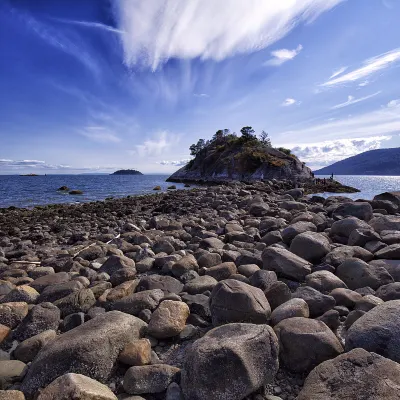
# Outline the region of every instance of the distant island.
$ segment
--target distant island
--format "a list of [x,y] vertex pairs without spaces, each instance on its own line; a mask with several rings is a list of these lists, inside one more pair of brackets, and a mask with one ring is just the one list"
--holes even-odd
[[133,169],[128,169],[124,170],[120,170],[116,171],[110,175],[144,175],[141,172]]
[[22,174],[19,176],[40,176],[38,174],[30,173],[28,174]]
[[390,176],[400,176],[400,148],[390,148],[384,149],[372,150],[350,157],[318,170],[314,172],[317,175],[331,175],[332,173],[335,175],[367,175]]

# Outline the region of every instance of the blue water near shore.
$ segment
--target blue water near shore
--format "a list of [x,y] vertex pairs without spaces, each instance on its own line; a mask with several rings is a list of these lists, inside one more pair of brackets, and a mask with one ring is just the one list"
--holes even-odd
[[[396,191],[400,191],[400,176],[368,176],[338,175],[334,177],[334,179],[345,185],[359,189],[361,191],[357,193],[352,193],[340,194],[340,195],[349,197],[353,199],[362,199],[371,200],[376,195],[385,192]],[[331,193],[320,193],[324,197],[328,197],[334,195]],[[329,178],[330,176],[319,175],[315,178]]]
[[[130,175],[126,176],[116,175],[70,175],[10,176],[0,175],[0,208],[12,206],[21,207],[32,207],[38,205],[62,203],[88,202],[98,200],[103,200],[109,197],[117,198],[132,195],[139,195],[149,193],[154,193],[153,188],[159,185],[164,192],[172,184],[164,181],[169,177],[165,175]],[[75,189],[83,191],[84,195],[69,195],[68,192],[60,192],[56,190],[62,186],[68,186],[71,190]],[[183,189],[185,185],[173,183],[179,189]]]
[[[69,175],[25,176],[0,176],[0,207],[14,206],[19,207],[32,207],[38,205],[61,203],[85,202],[105,199],[109,197],[117,198],[132,195],[137,195],[149,193],[154,193],[153,188],[160,185],[164,192],[170,184],[164,181],[169,177],[165,175],[123,176],[113,175]],[[335,179],[346,185],[360,189],[361,193],[348,194],[344,195],[355,199],[371,199],[377,194],[387,191],[400,191],[400,176],[335,176]],[[72,196],[67,193],[60,192],[56,190],[63,185],[67,186],[71,189],[78,189],[84,191],[83,195]],[[175,184],[178,189],[184,189],[184,184]],[[332,196],[332,193],[322,193],[324,197]],[[321,179],[325,176],[317,176]]]

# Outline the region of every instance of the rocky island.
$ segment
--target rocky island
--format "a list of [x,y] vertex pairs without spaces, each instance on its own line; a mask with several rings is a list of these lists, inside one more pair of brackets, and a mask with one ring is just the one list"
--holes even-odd
[[287,400],[398,399],[400,383],[400,195],[388,192],[369,200],[354,201],[342,196],[322,197],[305,195],[303,188],[294,188],[291,180],[272,179],[264,182],[244,183],[236,182],[91,203],[37,207],[31,210],[13,208],[0,210],[0,394],[4,399],[171,400]]
[[310,169],[286,148],[273,148],[267,134],[262,132],[260,139],[256,135],[251,126],[241,128],[241,137],[231,133],[227,129],[217,131],[212,140],[208,141],[201,139],[195,144],[191,146],[191,153],[195,158],[167,179],[171,182],[203,182],[252,181],[274,179],[288,179],[298,182],[310,180],[313,176]]
[[118,170],[111,174],[112,175],[144,175],[141,172],[133,169],[121,169],[123,170]]

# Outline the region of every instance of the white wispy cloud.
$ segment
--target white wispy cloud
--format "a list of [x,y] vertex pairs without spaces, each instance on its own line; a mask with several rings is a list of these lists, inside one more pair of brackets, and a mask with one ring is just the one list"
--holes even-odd
[[192,96],[199,98],[209,98],[210,96],[208,94],[204,93],[196,93]]
[[307,138],[312,137],[317,138],[333,138],[335,139],[358,137],[382,136],[400,132],[400,100],[391,100],[388,104],[373,111],[359,114],[354,116],[316,124],[307,126],[303,128],[283,131],[278,133],[280,137],[285,138],[286,142],[295,142],[300,138]]
[[320,168],[341,160],[358,154],[367,151],[381,148],[383,142],[389,140],[393,137],[389,135],[385,136],[363,137],[362,138],[344,139],[330,141],[326,141],[310,144],[298,145],[294,147],[291,147],[292,152],[298,156],[301,160],[305,162],[311,167],[315,169]]
[[121,37],[124,53],[125,65],[132,66],[139,64],[155,69],[171,58],[191,59],[195,58],[221,60],[236,54],[254,52],[269,46],[285,36],[298,24],[311,22],[321,14],[333,8],[344,0],[304,0],[300,1],[232,0],[217,1],[213,0],[172,0],[154,1],[132,0],[114,0],[114,10],[119,29],[125,32]]
[[299,103],[294,99],[292,98],[288,98],[284,100],[282,104],[281,102],[281,106],[284,106],[285,107],[297,104]]
[[181,166],[183,166],[187,164],[191,159],[182,159],[184,160],[170,161],[164,161],[158,162],[159,164],[164,165]]
[[83,47],[81,41],[76,37],[70,38],[48,24],[46,24],[36,19],[31,15],[12,8],[10,11],[13,16],[23,21],[25,26],[33,32],[47,44],[73,57],[85,67],[97,78],[101,75],[101,70],[96,60],[87,49]]
[[367,96],[356,99],[354,96],[350,95],[349,94],[348,99],[346,102],[338,104],[332,107],[331,109],[338,109],[352,105],[369,99],[383,92],[379,91],[377,92]]
[[338,76],[339,75],[340,75],[348,69],[348,67],[346,66],[344,67],[342,67],[334,71],[330,77],[328,78],[331,79]]
[[117,135],[115,132],[111,131],[104,127],[100,126],[88,126],[79,132],[79,133],[84,136],[91,140],[102,143],[117,143],[121,141],[121,140]]
[[363,63],[361,67],[354,70],[343,75],[338,76],[334,77],[330,77],[328,81],[322,84],[321,86],[329,87],[353,82],[363,79],[364,80],[373,74],[385,69],[400,61],[400,47],[390,51],[366,60]]
[[180,138],[178,135],[172,134],[167,131],[162,131],[156,134],[155,134],[153,138],[145,140],[142,144],[136,145],[134,150],[130,151],[131,155],[138,155],[142,157],[160,156],[161,155],[172,148],[178,144]]
[[271,53],[272,58],[264,63],[265,66],[279,66],[286,62],[291,60],[295,58],[301,51],[303,47],[304,46],[300,45],[295,49],[291,50],[287,49],[281,49],[273,51]]
[[73,20],[58,18],[53,18],[55,21],[67,24],[75,25],[79,25],[84,27],[98,29],[110,32],[119,34],[123,34],[125,32],[121,30],[116,28],[102,23],[89,21],[85,21]]

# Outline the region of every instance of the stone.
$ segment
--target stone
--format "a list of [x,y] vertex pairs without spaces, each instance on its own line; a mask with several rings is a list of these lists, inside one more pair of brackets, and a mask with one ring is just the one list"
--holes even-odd
[[73,399],[92,400],[117,400],[117,398],[107,386],[95,380],[80,374],[68,373],[57,378],[44,389],[40,393],[37,400],[69,400]]
[[324,260],[326,263],[332,265],[333,267],[337,267],[346,260],[350,258],[358,258],[364,261],[369,262],[374,258],[373,254],[359,246],[349,246],[345,245],[334,248],[331,252],[329,252],[326,256]]
[[338,288],[333,290],[332,291],[329,295],[333,297],[335,300],[337,305],[339,305],[347,307],[351,309],[355,307],[356,303],[362,299],[362,296],[358,293],[350,289],[342,288]]
[[377,265],[371,265],[357,258],[350,258],[339,265],[336,271],[336,275],[348,286],[348,288],[353,290],[368,286],[375,290],[383,285],[393,282],[393,279],[386,269]]
[[20,382],[23,378],[28,368],[27,368],[26,364],[18,360],[0,360],[0,381],[3,387],[6,386],[13,384],[11,383]]
[[296,236],[302,233],[307,232],[316,232],[317,230],[316,226],[311,222],[303,221],[299,221],[286,227],[281,233],[282,238],[283,242],[289,245]]
[[263,269],[275,271],[278,275],[301,282],[303,281],[307,275],[311,273],[311,264],[288,250],[281,248],[273,248],[271,247],[264,250],[262,254],[263,265]]
[[274,283],[278,281],[276,274],[274,271],[270,271],[262,270],[259,269],[258,271],[254,272],[250,278],[250,284],[255,287],[259,288],[264,291],[269,289],[268,288]]
[[400,300],[400,282],[393,282],[395,283],[390,283],[386,285],[384,285],[377,289],[376,294],[376,296],[380,298],[385,302],[392,300]]
[[305,232],[296,236],[291,243],[290,247],[290,251],[300,257],[310,262],[316,263],[322,259],[329,252],[331,247],[328,238],[324,235],[320,233],[314,232]]
[[370,310],[383,303],[383,300],[373,295],[364,295],[361,299],[356,302],[355,309],[357,310],[361,310],[366,312]]
[[189,306],[185,303],[180,301],[164,300],[153,313],[148,328],[148,333],[152,336],[158,339],[167,339],[178,335],[184,329],[186,321],[190,313]]
[[297,398],[299,400],[353,400],[357,399],[362,400],[396,400],[399,398],[400,382],[400,365],[388,359],[360,348],[358,348],[346,353],[342,354],[332,360],[325,361],[316,367],[308,376],[305,381],[302,389]]
[[321,316],[316,319],[323,322],[335,333],[340,325],[340,312],[335,309],[331,309],[333,310],[329,310],[326,312]]
[[110,309],[119,311],[136,316],[144,309],[148,309],[152,311],[157,307],[160,301],[164,296],[164,292],[160,289],[153,289],[135,293],[131,295],[107,304]]
[[206,275],[211,276],[217,280],[218,281],[224,280],[225,279],[229,279],[230,276],[237,273],[237,269],[235,263],[231,262],[226,262],[215,266],[208,268],[205,272]]
[[222,263],[222,260],[220,254],[216,253],[211,253],[207,252],[207,253],[200,256],[197,261],[198,263],[199,268],[209,268]]
[[399,260],[400,258],[400,244],[396,243],[383,248],[375,253],[375,257],[382,259],[386,259]]
[[232,322],[267,323],[271,313],[270,305],[263,292],[259,289],[242,282],[235,280],[229,279],[218,283],[214,288],[210,297],[210,307],[213,325],[217,325]]
[[35,303],[39,296],[39,293],[33,288],[27,285],[22,285],[17,287],[3,297],[0,301],[1,303],[18,302],[27,302],[25,303],[31,304]]
[[278,324],[281,321],[288,318],[297,317],[302,317],[309,318],[309,308],[307,303],[302,299],[298,298],[294,298],[284,303],[279,306],[272,312],[271,317],[271,325],[274,326]]
[[291,371],[301,373],[311,371],[314,367],[323,362],[337,356],[343,352],[343,348],[338,339],[324,322],[312,319],[300,317],[285,319],[276,325],[274,329],[279,341],[280,354],[280,358],[283,364]]
[[198,271],[198,265],[196,260],[192,255],[188,255],[188,256],[183,257],[175,263],[172,266],[171,270],[174,276],[178,278],[186,273],[191,270]]
[[369,221],[370,226],[377,232],[380,233],[383,231],[400,231],[400,216],[386,215],[385,216],[381,216],[373,218]]
[[11,331],[11,329],[7,326],[0,324],[0,344],[7,338]]
[[311,287],[307,286],[303,286],[296,289],[292,296],[294,298],[300,298],[304,300],[308,304],[310,315],[312,318],[320,316],[329,310],[333,308],[336,304],[335,299],[331,296],[323,294],[317,290]]
[[96,303],[96,299],[91,289],[82,289],[79,291],[71,294],[54,302],[54,305],[58,307],[61,313],[61,317],[64,318],[70,314],[82,312],[85,313]]
[[130,269],[135,270],[135,261],[125,256],[111,255],[104,263],[100,268],[98,272],[100,273],[104,272],[110,275],[110,276],[116,272],[121,269]]
[[328,271],[316,271],[306,276],[306,285],[307,285],[325,294],[329,293],[333,290],[339,288],[343,288],[347,289],[347,285],[340,279],[332,273]]
[[130,367],[124,376],[123,385],[125,391],[130,394],[148,394],[164,392],[172,382],[177,381],[179,377],[180,369],[166,364],[155,364],[157,365],[137,366]]
[[121,353],[119,354],[118,361],[130,366],[139,366],[146,365],[151,363],[151,344],[149,340],[145,338],[137,340],[127,343]]
[[370,229],[370,226],[364,221],[358,218],[354,217],[348,217],[335,222],[334,222],[331,227],[329,234],[331,238],[338,237],[342,237],[346,238],[346,243],[353,230],[358,229]]
[[13,302],[9,303],[0,304],[0,324],[7,326],[12,329],[18,326],[28,313],[28,304],[25,302]]
[[356,229],[351,232],[351,233],[348,239],[348,243],[346,243],[350,246],[359,246],[364,247],[368,242],[380,240],[380,237],[376,232],[371,229]]
[[255,273],[258,271],[260,271],[260,267],[258,265],[254,264],[246,264],[244,265],[240,265],[237,270],[239,271],[237,272],[249,278]]
[[373,210],[371,204],[367,202],[348,202],[338,206],[333,212],[333,217],[336,218],[355,217],[365,221],[369,221],[373,216]]
[[344,325],[345,329],[347,329],[348,330],[351,326],[355,322],[367,312],[360,310],[354,310],[350,312],[346,318]]
[[20,389],[29,397],[41,387],[46,386],[56,378],[69,372],[86,375],[90,378],[104,382],[109,376],[120,352],[127,343],[140,338],[147,325],[139,319],[130,315],[115,310],[101,315],[59,336],[44,347],[34,359]]
[[278,342],[272,328],[266,325],[258,325],[243,323],[234,323],[221,326],[210,331],[205,335],[193,343],[186,353],[182,371],[181,387],[186,399],[195,400],[203,400],[207,399],[214,400],[240,400],[254,392],[262,386],[272,381],[278,369]]
[[209,306],[209,297],[202,294],[191,295],[189,294],[184,294],[183,296],[182,294],[182,299],[189,307],[191,314],[196,314],[203,318],[207,319],[211,317],[211,312]]
[[23,393],[17,390],[0,390],[0,400],[25,400],[25,397]]
[[45,345],[56,338],[58,336],[54,330],[47,330],[29,338],[18,344],[18,345],[14,351],[14,357],[19,360],[25,363],[31,362]]
[[290,289],[283,281],[278,281],[271,284],[264,292],[265,295],[269,303],[272,310],[273,310],[282,304],[291,299],[292,295]]
[[359,347],[371,352],[379,354],[396,362],[400,362],[400,316],[399,314],[400,300],[392,300],[379,305],[375,307],[359,318],[349,329],[346,338],[346,352]]
[[184,286],[179,280],[173,277],[154,274],[154,275],[145,276],[141,278],[136,289],[137,292],[143,291],[147,290],[160,289],[166,294],[171,293],[175,293],[177,294],[181,292]]
[[188,293],[191,294],[199,294],[203,293],[207,291],[212,291],[214,287],[218,284],[218,281],[214,278],[210,276],[204,275],[189,281],[184,286],[183,291]]
[[58,272],[58,273],[42,276],[36,279],[32,282],[30,284],[31,288],[32,287],[40,293],[41,292],[48,286],[50,286],[70,281],[71,279],[70,275],[66,272]]
[[47,286],[41,293],[38,299],[38,303],[47,302],[53,302],[57,300],[67,296],[84,288],[83,287],[82,283],[78,281],[68,281],[68,282]]

